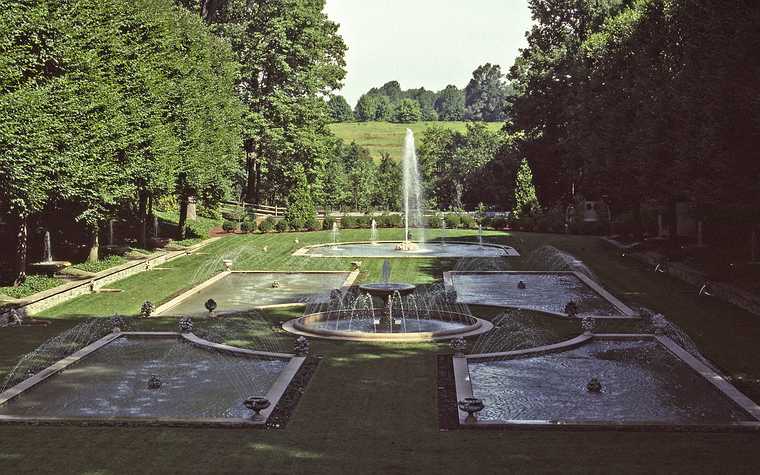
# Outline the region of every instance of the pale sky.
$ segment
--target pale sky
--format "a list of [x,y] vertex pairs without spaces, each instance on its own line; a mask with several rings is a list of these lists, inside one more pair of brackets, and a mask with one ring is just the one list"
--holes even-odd
[[339,32],[348,46],[346,58],[348,72],[341,93],[353,107],[359,97],[373,86],[380,86],[388,81],[398,80],[402,89],[422,87],[437,91],[452,83],[462,88],[468,83],[474,68],[487,62],[499,64],[505,74],[511,66],[520,48],[526,46],[525,34],[531,23],[527,0],[327,0],[326,12],[331,19],[340,24]]

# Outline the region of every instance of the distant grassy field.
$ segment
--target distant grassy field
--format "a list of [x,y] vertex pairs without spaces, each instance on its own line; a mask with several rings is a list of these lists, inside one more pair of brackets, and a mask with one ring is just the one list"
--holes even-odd
[[[410,127],[416,136],[420,136],[425,129],[432,126],[438,126],[460,131],[466,131],[466,122],[457,122],[418,122],[410,124],[397,124],[386,122],[368,122],[338,123],[330,125],[331,130],[340,138],[349,143],[353,141],[369,149],[373,159],[380,160],[382,151],[389,153],[394,160],[401,160],[405,131]],[[500,122],[487,123],[489,129],[498,130],[504,125]]]

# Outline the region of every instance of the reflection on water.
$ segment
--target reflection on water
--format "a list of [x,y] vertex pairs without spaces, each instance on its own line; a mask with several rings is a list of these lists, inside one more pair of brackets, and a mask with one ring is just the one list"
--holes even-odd
[[163,313],[170,315],[184,315],[197,316],[206,314],[204,303],[210,298],[214,299],[218,305],[216,313],[222,313],[247,310],[259,306],[310,301],[323,295],[325,300],[329,297],[329,290],[341,287],[349,273],[296,273],[292,274],[278,273],[232,273],[196,293]]
[[[484,400],[487,406],[480,414],[479,420],[531,420],[640,422],[695,423],[728,423],[754,420],[701,376],[670,353],[656,341],[594,341],[579,348],[560,353],[510,360],[470,363],[469,369],[475,396]],[[590,393],[586,388],[590,378],[599,378],[602,385],[601,393]]]
[[[267,360],[228,355],[202,349],[175,339],[121,337],[67,369],[34,387],[0,408],[0,414],[36,417],[127,417],[240,418],[250,416],[250,412],[241,404],[248,396],[264,396],[288,362],[283,360]],[[148,389],[148,382],[153,374],[161,380],[160,389]]]
[[[459,303],[478,304],[525,308],[535,310],[563,313],[565,306],[570,300],[578,304],[579,315],[622,315],[622,313],[573,274],[536,274],[528,273],[458,274],[451,274]],[[517,288],[520,281],[524,282],[525,289]]]

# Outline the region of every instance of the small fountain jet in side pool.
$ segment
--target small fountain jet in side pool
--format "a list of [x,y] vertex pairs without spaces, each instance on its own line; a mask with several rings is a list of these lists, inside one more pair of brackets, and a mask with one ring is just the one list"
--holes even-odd
[[36,272],[52,276],[63,268],[71,266],[71,263],[67,261],[57,261],[53,259],[52,253],[51,236],[49,230],[44,230],[43,237],[43,253],[42,260],[35,263],[29,264],[30,269]]
[[478,242],[480,247],[482,248],[483,246],[483,234],[482,225],[478,225]]
[[590,393],[601,393],[602,391],[602,385],[599,379],[595,377],[592,377],[586,386],[586,390]]
[[536,270],[559,271],[575,271],[583,274],[595,281],[599,281],[595,274],[580,260],[571,255],[552,246],[547,245],[539,248],[532,252],[528,257],[526,261],[527,267]]
[[147,388],[151,390],[156,390],[161,388],[162,384],[161,380],[158,376],[154,374],[149,379],[147,384]]
[[336,250],[339,249],[337,244],[338,240],[339,232],[339,227],[337,222],[333,222],[331,234],[332,234],[332,240],[333,244],[332,248]]
[[447,232],[445,219],[442,215],[440,219],[441,239],[441,244],[442,246],[446,246],[446,236]]
[[378,235],[377,224],[375,219],[372,219],[371,223],[371,227],[370,240],[372,244],[377,244],[378,239]]

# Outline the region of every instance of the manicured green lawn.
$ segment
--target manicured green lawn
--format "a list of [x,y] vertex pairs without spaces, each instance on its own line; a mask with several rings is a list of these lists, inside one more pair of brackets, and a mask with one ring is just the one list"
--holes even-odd
[[[398,124],[387,122],[359,122],[330,124],[330,128],[334,134],[348,143],[354,142],[369,149],[372,156],[375,160],[380,160],[382,151],[389,153],[393,159],[398,160],[402,158],[406,129],[410,127],[419,141],[426,128],[434,126],[442,127],[464,132],[466,128],[466,122],[456,121],[442,122],[418,122],[410,124]],[[504,124],[500,122],[487,123],[487,127],[493,130],[499,130]]]
[[[415,344],[359,343],[312,340],[312,353],[325,356],[285,430],[141,428],[30,427],[0,425],[0,473],[43,472],[113,473],[150,472],[363,473],[431,473],[590,472],[733,473],[754,471],[760,462],[760,434],[595,431],[591,432],[518,430],[504,431],[439,431],[437,422],[435,354],[449,351],[445,344],[423,343]],[[629,305],[642,305],[663,313],[686,330],[709,359],[730,376],[745,375],[744,382],[735,382],[748,396],[760,401],[760,365],[757,342],[760,338],[760,318],[726,304],[697,297],[695,290],[625,259],[595,238],[557,235],[489,233],[488,240],[513,245],[524,255],[547,243],[568,251],[587,263],[607,288]],[[222,269],[221,257],[233,257],[236,268],[283,270],[314,269],[349,270],[351,259],[291,257],[290,253],[302,244],[330,241],[329,233],[229,236],[203,250],[208,254],[182,258],[166,265],[171,270],[148,272],[109,286],[126,289],[123,293],[86,296],[45,313],[56,318],[50,327],[28,327],[0,330],[0,378],[19,356],[76,322],[77,313],[135,312],[145,298],[159,302]],[[394,279],[428,283],[456,264],[454,260],[420,259],[393,259]],[[274,325],[299,315],[298,309],[268,311],[261,316]],[[361,280],[378,278],[382,259],[363,259]],[[369,230],[342,231],[342,240],[366,239]],[[506,258],[506,268],[525,269],[525,258]],[[170,329],[176,323],[169,318],[141,324]],[[474,314],[487,318],[497,315],[497,310],[473,307]],[[401,238],[402,230],[382,230],[381,239]],[[292,344],[293,337],[278,332],[274,336],[285,346]],[[242,334],[233,343],[243,346],[253,344]],[[558,338],[573,328],[559,328]]]
[[[249,270],[293,271],[302,270],[350,270],[352,261],[357,259],[295,257],[290,254],[304,245],[332,242],[330,231],[308,233],[230,235],[205,247],[201,252],[162,265],[160,269],[145,272],[112,284],[107,287],[124,290],[119,293],[101,293],[84,296],[42,312],[39,316],[69,318],[73,316],[92,315],[137,314],[143,301],[149,300],[158,305],[214,275],[223,270],[222,260],[226,258],[232,259],[234,270]],[[443,271],[448,269],[446,260],[430,259],[392,259],[392,277],[396,280],[425,283],[440,279]],[[363,259],[361,279],[380,279],[383,259]],[[341,240],[368,240],[370,231],[365,229],[340,231]],[[381,229],[378,236],[382,240],[403,239],[403,229]],[[448,231],[448,237],[475,240],[474,230]],[[429,230],[428,235],[434,240],[439,234],[439,230]],[[484,232],[487,240],[489,236],[504,236],[504,233]],[[452,267],[455,263],[449,260],[448,265]]]

